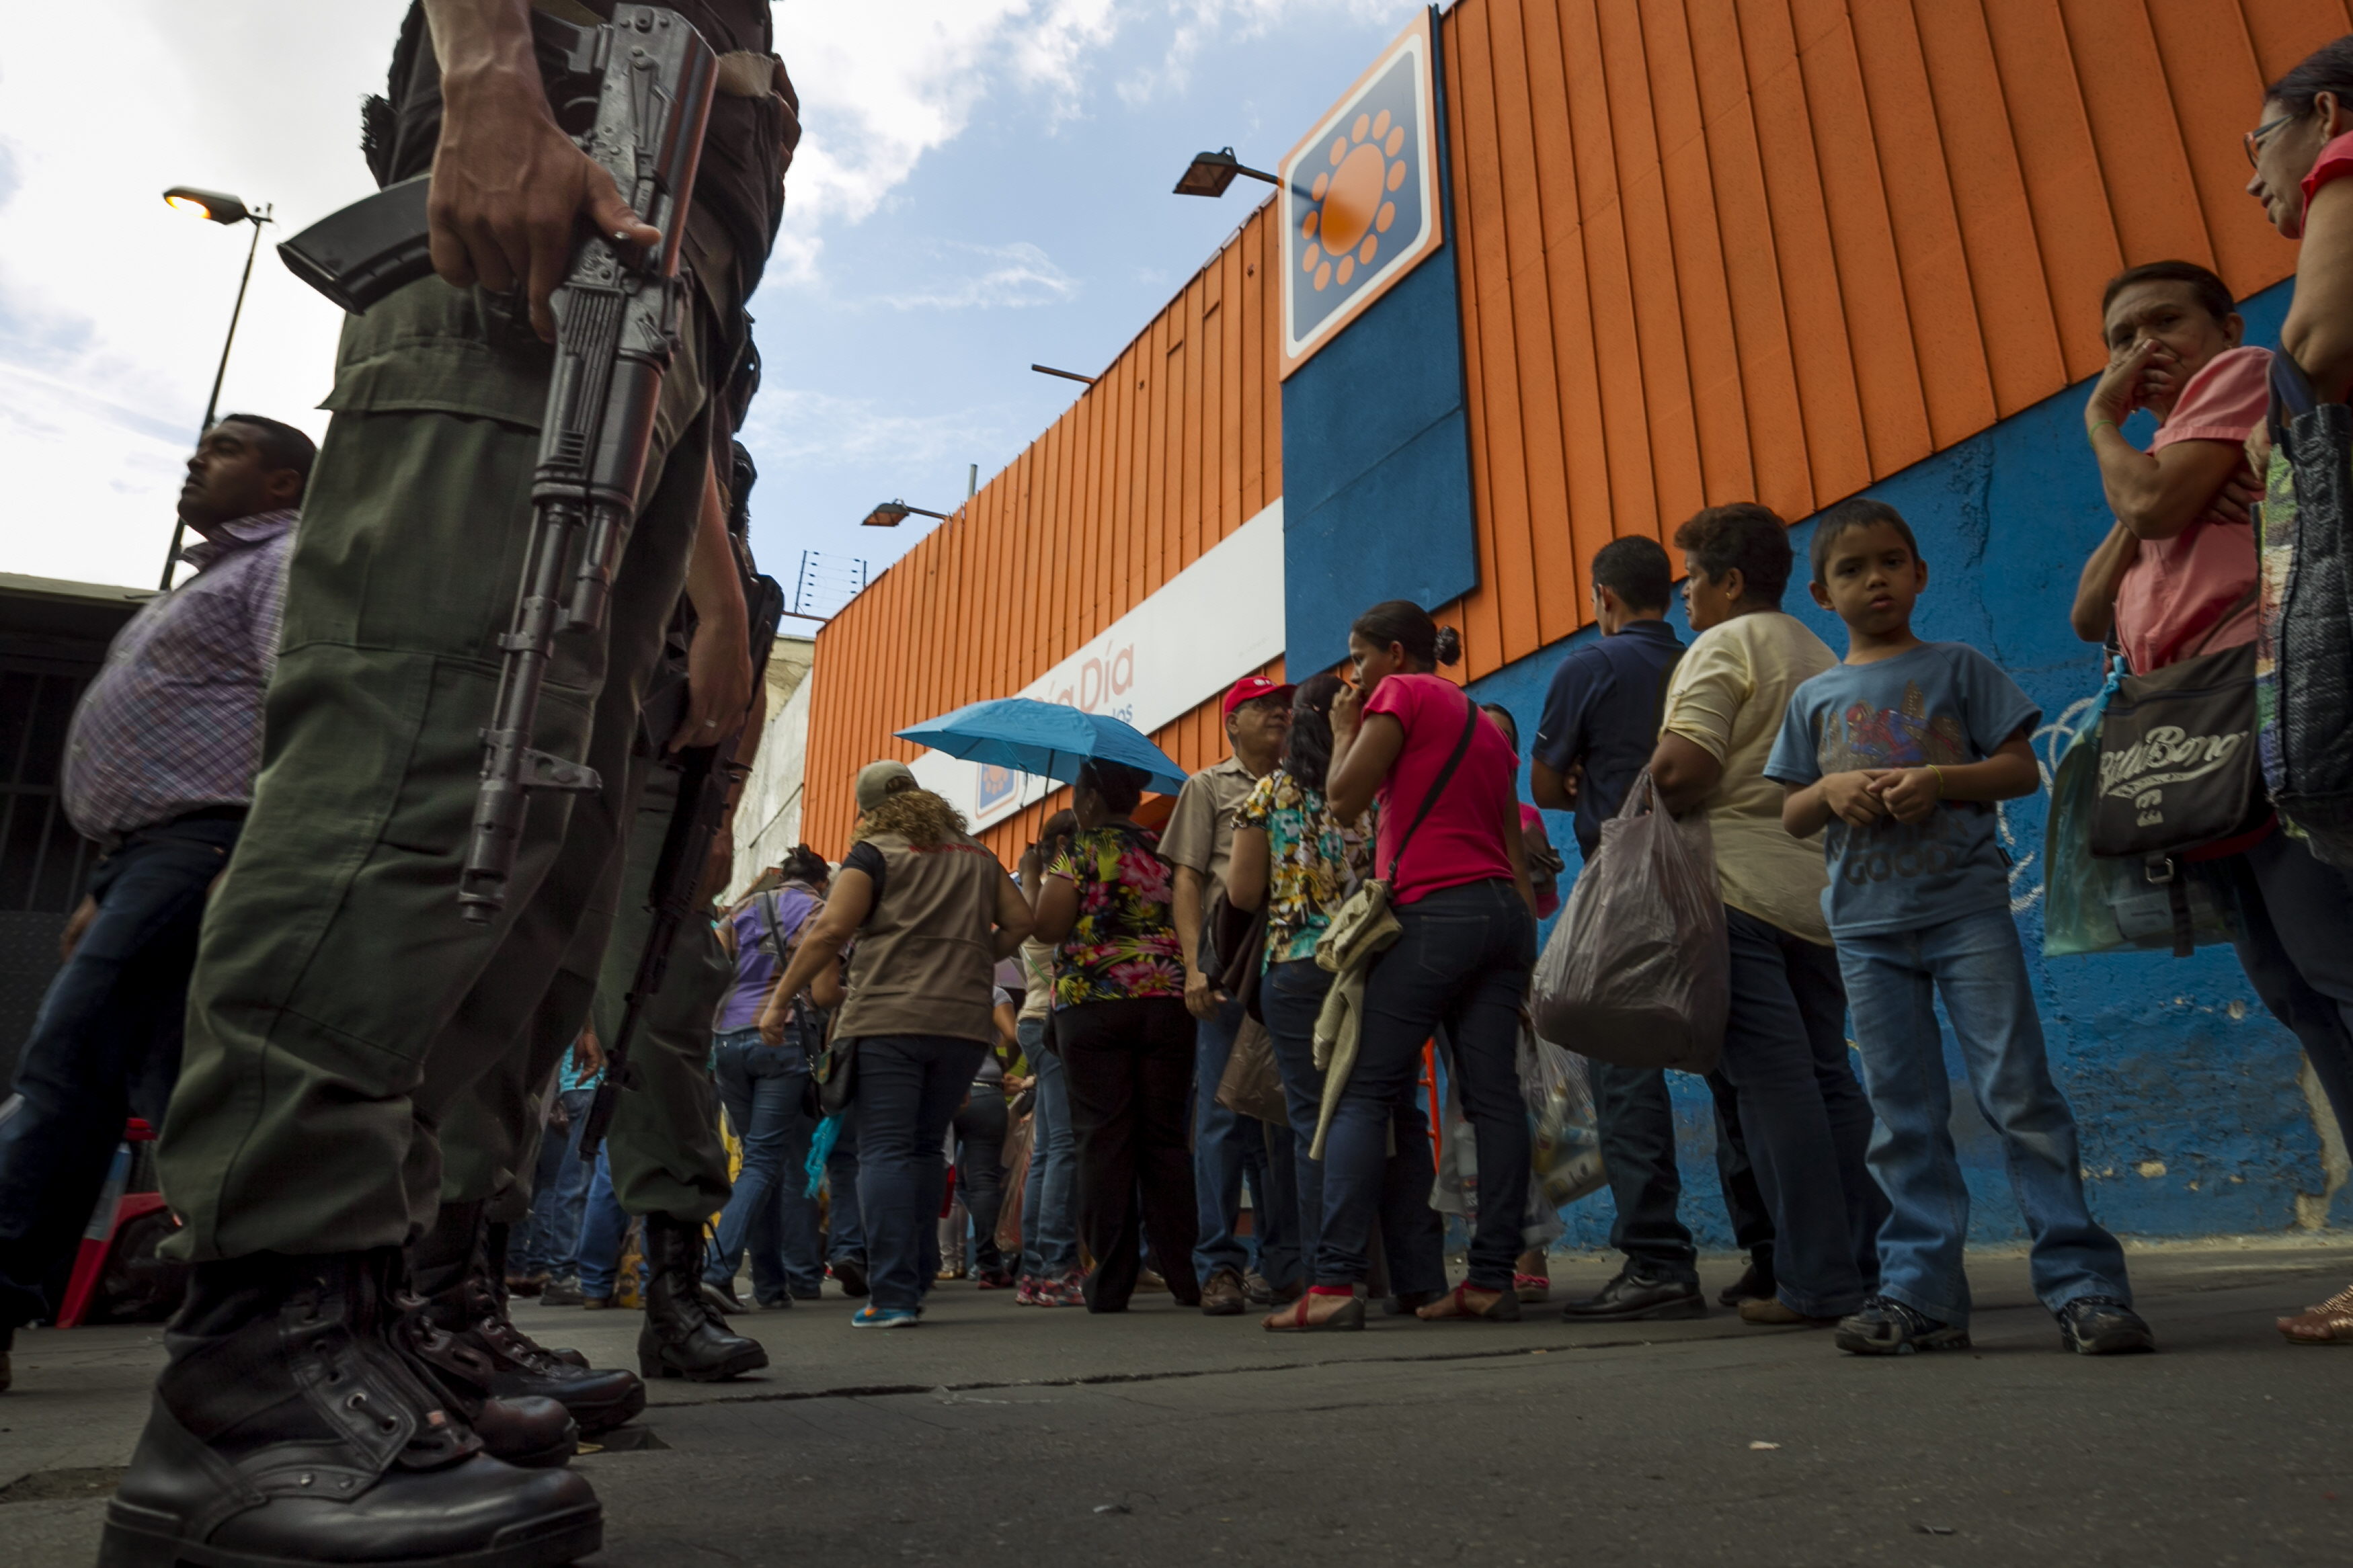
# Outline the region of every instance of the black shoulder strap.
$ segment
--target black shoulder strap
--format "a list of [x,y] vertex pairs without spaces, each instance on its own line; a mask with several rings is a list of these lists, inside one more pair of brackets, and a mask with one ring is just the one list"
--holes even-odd
[[1466,719],[1464,726],[1448,758],[1431,782],[1411,821],[1399,838],[1388,872],[1388,879],[1394,884],[1405,852],[1413,836],[1431,810],[1438,796],[1450,782],[1473,738],[1481,715],[1478,707],[1465,695]]
[[780,963],[786,959],[785,947],[777,918],[776,892],[769,890],[756,895],[756,900],[769,940],[771,955]]

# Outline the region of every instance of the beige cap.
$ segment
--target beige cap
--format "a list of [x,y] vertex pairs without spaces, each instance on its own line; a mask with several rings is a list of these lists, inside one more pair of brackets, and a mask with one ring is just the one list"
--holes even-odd
[[905,763],[892,760],[872,762],[861,768],[857,777],[855,788],[856,804],[861,813],[873,811],[891,795],[919,787],[914,776]]

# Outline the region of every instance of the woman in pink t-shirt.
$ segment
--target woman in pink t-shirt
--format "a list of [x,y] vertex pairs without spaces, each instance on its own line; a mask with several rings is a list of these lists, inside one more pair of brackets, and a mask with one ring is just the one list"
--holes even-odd
[[[1520,1008],[1535,953],[1534,901],[1524,866],[1513,750],[1462,690],[1433,672],[1460,658],[1460,638],[1409,601],[1389,601],[1368,609],[1351,627],[1350,650],[1360,685],[1342,688],[1331,707],[1334,749],[1325,801],[1343,821],[1380,799],[1375,873],[1387,879],[1402,935],[1375,963],[1366,984],[1358,1053],[1325,1135],[1324,1227],[1306,1298],[1265,1321],[1269,1329],[1361,1328],[1369,1234],[1384,1198],[1384,1173],[1402,1172],[1425,1204],[1432,1176],[1426,1126],[1413,1099],[1422,1045],[1442,1027],[1479,1148],[1482,1199],[1466,1284],[1419,1306],[1420,1316],[1514,1320],[1520,1315],[1514,1282],[1530,1170],[1529,1128],[1515,1072]],[[1422,1239],[1434,1253],[1440,1240],[1435,1225]],[[1413,1272],[1429,1278],[1428,1258],[1415,1258]]]
[[[2353,37],[2342,37],[2316,51],[2268,89],[2257,122],[2244,139],[2255,173],[2248,185],[2282,235],[2301,240],[2293,301],[2282,328],[2280,350],[2300,366],[2321,401],[2344,401],[2353,385],[2353,182],[2341,177],[2353,172]],[[2353,1140],[2353,879],[2321,863],[2285,832],[2275,832],[2243,853],[2214,865],[2233,873],[2245,934],[2236,945],[2264,1004],[2297,1034],[2345,1137]],[[2295,1316],[2278,1320],[2282,1333],[2300,1342],[2353,1342],[2353,1288]]]

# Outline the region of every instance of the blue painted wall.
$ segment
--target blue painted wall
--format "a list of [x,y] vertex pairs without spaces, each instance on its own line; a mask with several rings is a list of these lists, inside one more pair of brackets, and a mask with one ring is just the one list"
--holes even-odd
[[[2206,948],[2188,961],[2150,954],[2042,960],[2042,843],[2048,795],[2009,803],[2002,821],[2014,862],[2013,897],[2055,1073],[2076,1109],[2094,1213],[2120,1233],[2192,1236],[2284,1230],[2318,1209],[2327,1184],[2319,1134],[2298,1079],[2302,1058],[2295,1040],[2263,1011],[2228,948]],[[2066,618],[2079,569],[2111,524],[2081,431],[2085,382],[1873,487],[1868,493],[1899,509],[1915,530],[1932,574],[1915,627],[1925,638],[1966,641],[1996,658],[2045,710],[2037,748],[2049,766],[2070,708],[2098,687],[2098,651],[2074,638]],[[1947,1065],[1955,1081],[1953,1129],[1974,1194],[1972,1236],[1986,1241],[2023,1237],[1994,1135],[1971,1104],[1948,1034]],[[1699,1080],[1673,1074],[1687,1222],[1706,1247],[1732,1245],[1714,1172],[1711,1100]],[[1563,653],[1591,629],[1473,683],[1475,696],[1513,709],[1524,735],[1533,735],[1546,685]],[[1800,566],[1784,604],[1842,654],[1844,628],[1812,605],[1801,581],[1810,523],[1792,529]],[[1565,1246],[1606,1247],[1613,1209],[1606,1191],[1572,1206]],[[2274,344],[2293,286],[2284,283],[2243,304],[2250,342]],[[1552,837],[1575,867],[1577,855],[1567,814],[1547,814]],[[2146,439],[2146,416],[2129,434]],[[1679,605],[1672,619],[1690,637]]]

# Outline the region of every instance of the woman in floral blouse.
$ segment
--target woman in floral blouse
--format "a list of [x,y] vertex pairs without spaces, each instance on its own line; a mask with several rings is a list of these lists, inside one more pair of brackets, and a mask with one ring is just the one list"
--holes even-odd
[[[1313,1030],[1334,977],[1314,963],[1314,946],[1340,906],[1370,869],[1371,816],[1344,825],[1328,807],[1323,795],[1332,748],[1329,707],[1343,680],[1322,673],[1299,685],[1282,759],[1240,805],[1227,891],[1238,908],[1269,907],[1268,931],[1260,1002],[1272,1044],[1297,1145],[1303,1256],[1312,1256],[1322,1233],[1324,1164],[1308,1157],[1325,1086],[1313,1058]],[[1410,1310],[1444,1294],[1441,1219],[1399,1182],[1400,1201],[1384,1205],[1381,1219],[1396,1310]],[[1416,1148],[1427,1163],[1427,1142],[1399,1140],[1399,1148]]]
[[1142,774],[1116,763],[1090,762],[1081,772],[1071,796],[1079,830],[1039,878],[1025,864],[1023,884],[1037,888],[1035,935],[1054,943],[1052,1025],[1064,1068],[1076,1155],[1079,1228],[1095,1264],[1084,1285],[1085,1304],[1093,1312],[1124,1311],[1139,1276],[1141,1236],[1148,1229],[1159,1269],[1178,1301],[1197,1305],[1199,1292],[1191,1258],[1198,1226],[1187,1123],[1194,1059],[1194,1026],[1184,1005],[1185,974],[1172,920],[1169,868],[1157,853],[1158,837],[1128,817],[1142,797]]

